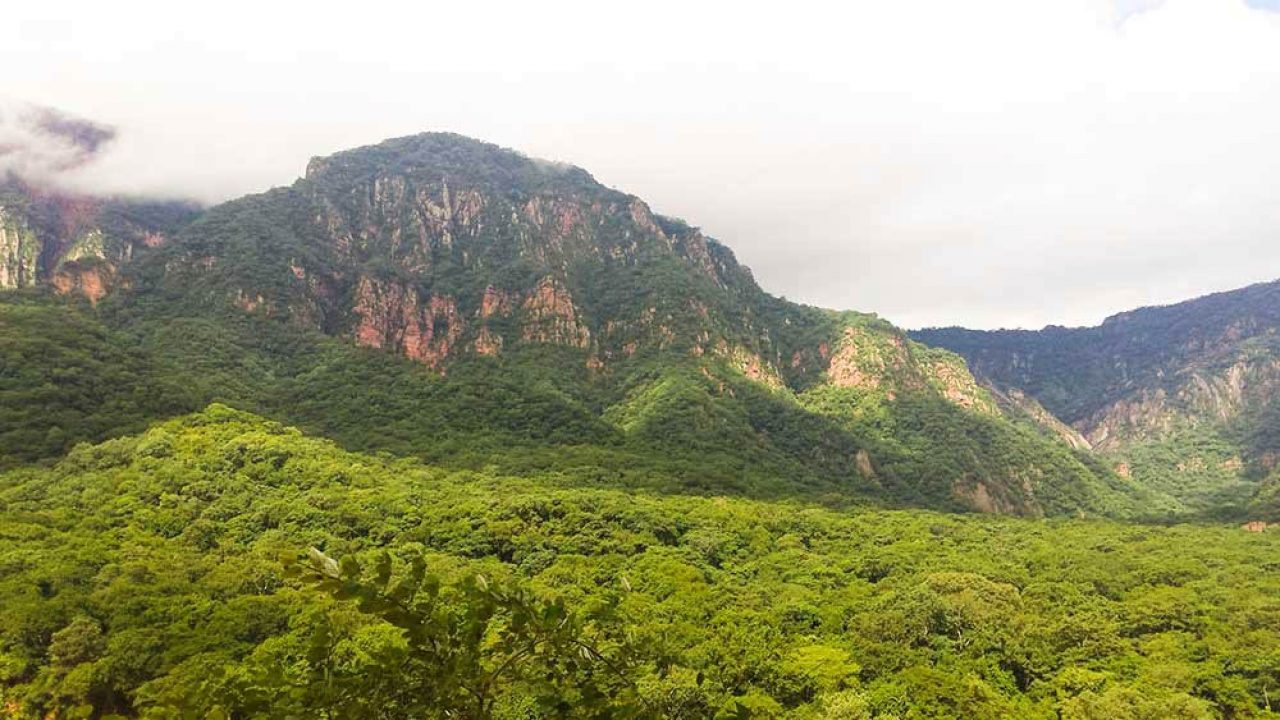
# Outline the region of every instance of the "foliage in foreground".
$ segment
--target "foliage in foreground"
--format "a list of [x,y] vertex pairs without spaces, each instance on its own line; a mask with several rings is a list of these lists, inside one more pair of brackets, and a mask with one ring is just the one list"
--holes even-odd
[[[549,651],[493,684],[491,712],[497,718],[621,716],[620,708],[583,702],[551,708],[547,689],[624,699],[661,717],[698,718],[748,711],[759,718],[1264,718],[1280,681],[1280,538],[1209,526],[1156,527],[1067,520],[1034,521],[915,512],[838,512],[797,503],[646,495],[568,486],[552,472],[531,481],[352,454],[259,418],[217,406],[135,436],[78,448],[53,468],[21,468],[0,476],[0,706],[12,717],[297,717],[412,717],[402,692],[434,676],[414,669],[415,633],[355,592],[345,601],[289,577],[279,558],[312,546],[348,565],[342,576],[393,594],[421,557],[438,581],[446,637],[481,632],[457,652],[457,683],[474,688],[503,656],[519,608],[558,608],[574,629],[545,647],[581,638],[623,671],[604,673],[597,657]],[[503,605],[477,587],[477,576],[516,605]],[[427,574],[406,586],[430,596]]]

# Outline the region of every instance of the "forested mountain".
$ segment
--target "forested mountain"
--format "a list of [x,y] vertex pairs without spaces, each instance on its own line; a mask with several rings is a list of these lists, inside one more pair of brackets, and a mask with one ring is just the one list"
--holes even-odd
[[182,203],[86,197],[10,178],[0,191],[0,718],[575,720],[657,719],[928,720],[1216,720],[1269,717],[1280,674],[1277,538],[1228,525],[1131,523],[1278,509],[1274,285],[1118,317],[1095,329],[1008,333],[932,330],[913,337],[874,315],[801,306],[767,294],[724,245],[575,169],[455,135],[426,133],[316,159],[294,184],[204,210]]
[[[81,440],[97,440],[218,399],[336,438],[352,449],[385,450],[465,467],[499,466],[510,472],[554,470],[601,482],[699,492],[744,492],[1014,513],[1159,514],[1170,507],[1038,425],[1024,410],[1007,410],[973,380],[960,357],[916,342],[875,316],[801,306],[766,294],[727,248],[684,222],[655,214],[639,199],[602,186],[581,169],[545,162],[456,135],[426,133],[316,159],[294,185],[220,205],[160,241],[129,245],[137,252],[95,255],[111,265],[114,292],[90,295],[95,307],[53,301],[45,294],[11,295],[0,310],[6,366],[0,422],[1,450],[11,463],[56,456]],[[115,355],[135,369],[111,380]],[[49,282],[53,289],[75,298],[77,286]]]
[[1050,327],[1040,331],[975,331],[956,328],[930,329],[912,333],[919,341],[951,349],[964,356],[975,373],[999,393],[1013,388],[1026,394],[1080,433],[1096,453],[1105,456],[1122,473],[1197,510],[1252,501],[1252,512],[1274,518],[1280,510],[1275,500],[1276,469],[1280,440],[1280,283],[1265,283],[1169,306],[1146,308],[1120,314],[1091,329]]

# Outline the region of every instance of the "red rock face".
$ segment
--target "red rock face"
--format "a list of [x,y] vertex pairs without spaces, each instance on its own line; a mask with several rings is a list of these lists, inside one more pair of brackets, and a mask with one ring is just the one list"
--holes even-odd
[[265,299],[261,294],[251,295],[242,290],[237,293],[235,300],[235,305],[245,312],[252,313],[265,304]]
[[108,268],[95,265],[87,268],[73,267],[64,267],[54,274],[50,282],[56,292],[61,295],[77,294],[86,297],[94,307],[106,294],[114,284],[115,274]]
[[482,298],[479,315],[483,319],[487,319],[496,315],[505,316],[511,314],[514,303],[512,296],[508,293],[497,290],[490,286],[486,288]]
[[590,331],[579,319],[579,312],[568,290],[557,280],[551,277],[545,277],[523,303],[524,319],[522,330],[522,339],[527,342],[538,342],[586,348],[590,345]]
[[385,282],[363,277],[358,285],[354,311],[360,318],[354,333],[356,342],[367,347],[396,349],[408,357],[432,367],[438,367],[453,351],[464,330],[464,324],[458,312],[455,299],[449,296],[432,295],[424,302],[420,301],[417,293],[396,282]]
[[136,251],[161,247],[168,238],[149,219],[152,210],[160,211],[157,216],[176,217],[180,211],[194,218],[195,208],[186,204],[121,200],[85,195],[11,177],[0,179],[5,194],[22,198],[12,207],[0,208],[0,215],[14,217],[34,241],[36,262],[22,268],[23,284],[46,285],[59,294],[80,294],[96,304],[120,278],[119,269],[134,257]]
[[474,350],[478,355],[495,356],[500,354],[502,349],[503,341],[502,337],[492,332],[486,327],[482,327],[474,343]]
[[403,303],[402,294],[392,289],[389,298],[387,292],[382,290],[381,284],[363,277],[358,287],[354,312],[361,318],[354,332],[357,344],[367,347],[380,348],[385,346],[392,331],[390,318],[394,307]]
[[404,320],[405,326],[403,344],[406,353],[409,357],[434,367],[447,358],[463,332],[463,326],[457,310],[456,302],[452,297],[431,295],[418,323],[418,315],[409,308],[405,309]]
[[570,204],[566,203],[561,205],[558,210],[556,227],[558,232],[561,237],[568,237],[580,226],[582,219],[580,210],[576,204]]
[[474,326],[465,321],[454,296],[433,294],[425,296],[399,282],[378,280],[363,275],[357,283],[353,312],[358,318],[353,334],[357,344],[367,347],[391,349],[434,368],[440,368],[449,360],[465,351],[492,356],[502,354],[504,338],[484,322],[491,318],[518,313],[523,342],[557,344],[586,349],[590,347],[591,336],[569,291],[557,279],[546,277],[521,302],[512,294],[489,287],[474,314]]

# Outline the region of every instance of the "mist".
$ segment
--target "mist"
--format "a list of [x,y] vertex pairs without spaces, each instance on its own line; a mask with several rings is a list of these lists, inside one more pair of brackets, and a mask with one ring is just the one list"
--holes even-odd
[[657,212],[682,217],[733,248],[767,290],[802,302],[876,312],[905,327],[958,324],[975,327],[1093,324],[1114,312],[1280,277],[1280,136],[1280,18],[1270,0],[976,0],[970,3],[796,3],[783,8],[737,4],[659,2],[617,7],[588,3],[362,4],[223,3],[207,6],[198,23],[168,3],[131,3],[129,11],[89,2],[29,4],[6,12],[13,31],[0,47],[5,96],[88,119],[105,133],[91,150],[0,108],[0,167],[21,167],[88,191],[222,200],[292,182],[312,156],[425,130],[450,130],[586,169],[604,183],[643,197]]
[[106,148],[117,135],[114,128],[81,118],[72,117],[56,109],[12,102],[1,102],[0,107],[0,179],[12,173],[32,182],[55,183],[74,177],[76,172],[93,162]]

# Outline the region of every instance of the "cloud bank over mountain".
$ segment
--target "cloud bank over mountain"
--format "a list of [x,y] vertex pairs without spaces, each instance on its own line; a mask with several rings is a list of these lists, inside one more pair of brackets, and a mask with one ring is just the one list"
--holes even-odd
[[1123,307],[1164,302],[1280,276],[1280,182],[1280,17],[1259,0],[1049,0],[980,0],[969,3],[853,3],[841,8],[802,2],[784,11],[738,4],[654,2],[638,9],[572,2],[537,5],[490,2],[423,7],[376,3],[357,15],[338,3],[252,5],[231,1],[193,25],[159,2],[125,16],[90,2],[18,8],[12,37],[0,49],[8,93],[41,105],[62,108],[121,128],[108,154],[76,171],[77,182],[114,191],[190,195],[211,202],[290,181],[312,155],[429,129],[453,130],[591,169],[602,181],[650,199],[657,211],[701,220],[705,231],[730,243],[768,289],[805,302],[878,311],[901,325],[1029,326],[1092,323]]

